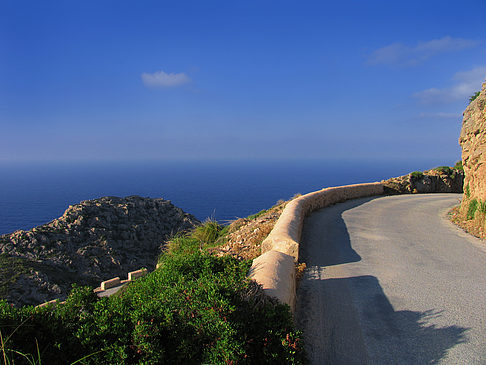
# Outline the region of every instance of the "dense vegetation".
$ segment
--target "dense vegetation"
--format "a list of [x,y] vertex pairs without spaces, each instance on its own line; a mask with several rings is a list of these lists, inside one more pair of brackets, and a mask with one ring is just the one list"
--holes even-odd
[[95,364],[192,364],[206,363],[215,364],[304,363],[304,356],[299,332],[294,330],[289,308],[264,296],[260,288],[245,278],[251,262],[238,260],[228,257],[215,257],[204,252],[205,245],[213,245],[224,238],[224,228],[212,221],[207,223],[187,235],[176,237],[162,256],[157,270],[129,285],[119,294],[106,298],[97,298],[90,287],[74,287],[65,304],[39,308],[28,306],[17,308],[0,301],[0,356],[6,364],[67,364],[72,363]]

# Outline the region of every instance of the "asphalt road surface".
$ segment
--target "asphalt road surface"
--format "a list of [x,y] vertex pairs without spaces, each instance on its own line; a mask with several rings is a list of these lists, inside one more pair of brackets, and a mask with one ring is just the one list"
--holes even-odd
[[352,200],[317,211],[305,220],[300,254],[301,260],[308,265],[298,290],[296,317],[297,324],[305,333],[306,346],[313,364],[486,364],[486,243],[467,235],[447,220],[446,212],[460,201],[461,194],[425,194],[367,198]]

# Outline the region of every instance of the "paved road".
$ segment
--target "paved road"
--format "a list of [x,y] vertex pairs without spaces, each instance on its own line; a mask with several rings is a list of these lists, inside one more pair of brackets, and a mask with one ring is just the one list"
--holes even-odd
[[308,268],[298,290],[296,322],[304,331],[312,364],[486,364],[486,243],[469,236],[446,220],[446,212],[460,201],[460,194],[428,194],[358,199],[333,206],[316,212],[306,219],[300,253]]

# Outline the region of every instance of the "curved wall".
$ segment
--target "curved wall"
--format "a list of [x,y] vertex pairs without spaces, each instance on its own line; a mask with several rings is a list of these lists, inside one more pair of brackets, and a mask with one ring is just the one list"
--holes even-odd
[[339,202],[362,197],[378,195],[383,195],[384,191],[382,183],[375,183],[359,184],[327,188],[301,196],[288,203],[274,227],[262,244],[262,255],[255,259],[249,273],[249,277],[257,281],[268,295],[272,296],[289,305],[293,312],[295,307],[295,291],[296,287],[295,270],[295,264],[298,260],[299,244],[305,217],[313,211]]

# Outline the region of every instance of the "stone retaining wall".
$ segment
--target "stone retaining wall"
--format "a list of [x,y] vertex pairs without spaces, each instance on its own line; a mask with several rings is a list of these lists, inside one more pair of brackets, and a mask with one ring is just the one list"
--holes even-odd
[[327,188],[301,196],[288,203],[274,227],[262,244],[262,255],[254,260],[248,276],[257,281],[268,295],[272,296],[289,305],[294,312],[295,306],[296,287],[295,270],[295,264],[298,260],[299,246],[304,220],[307,215],[314,211],[339,202],[357,198],[384,194],[384,189],[382,183],[375,183],[359,184]]

